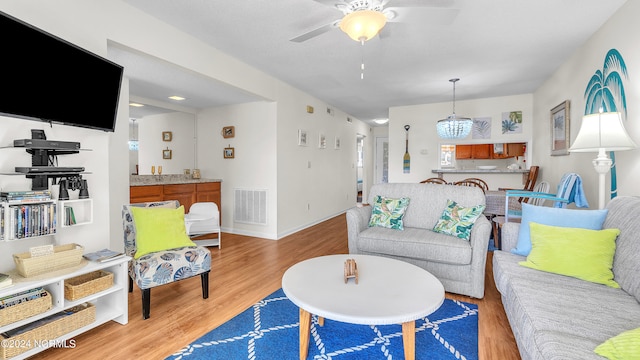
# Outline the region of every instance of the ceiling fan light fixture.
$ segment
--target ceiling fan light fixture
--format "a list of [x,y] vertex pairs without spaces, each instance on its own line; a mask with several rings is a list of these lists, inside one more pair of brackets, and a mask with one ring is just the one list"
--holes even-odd
[[437,133],[440,138],[447,139],[462,139],[466,137],[470,134],[472,128],[473,122],[470,118],[462,117],[458,117],[455,113],[455,83],[460,79],[456,78],[448,80],[453,83],[453,109],[452,114],[447,117],[446,119],[438,120],[436,127]]
[[340,22],[340,29],[348,35],[352,39],[360,42],[369,40],[378,34],[381,29],[385,26],[387,19],[385,15],[382,12],[374,10],[357,10],[346,15]]

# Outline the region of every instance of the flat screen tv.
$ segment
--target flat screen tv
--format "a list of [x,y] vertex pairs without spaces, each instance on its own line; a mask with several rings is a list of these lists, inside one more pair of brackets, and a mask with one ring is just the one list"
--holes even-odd
[[107,131],[114,131],[121,83],[123,72],[123,67],[77,46],[23,22],[0,11],[0,92],[0,113],[9,116],[82,127]]

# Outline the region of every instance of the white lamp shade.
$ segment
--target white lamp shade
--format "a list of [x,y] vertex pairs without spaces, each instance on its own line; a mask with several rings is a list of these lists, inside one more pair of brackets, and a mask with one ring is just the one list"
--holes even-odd
[[619,112],[607,112],[587,115],[583,117],[582,123],[578,134],[569,151],[574,152],[597,152],[601,149],[608,151],[613,151],[630,150],[637,147],[626,131]]

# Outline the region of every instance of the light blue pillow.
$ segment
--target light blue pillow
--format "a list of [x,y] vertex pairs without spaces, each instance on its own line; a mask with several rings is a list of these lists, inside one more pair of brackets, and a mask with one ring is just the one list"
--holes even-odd
[[516,248],[510,250],[515,254],[525,256],[529,255],[532,247],[531,243],[529,222],[533,222],[545,225],[562,227],[581,228],[595,230],[601,230],[609,209],[597,210],[579,210],[560,208],[555,208],[540,206],[536,206],[522,203],[522,216]]

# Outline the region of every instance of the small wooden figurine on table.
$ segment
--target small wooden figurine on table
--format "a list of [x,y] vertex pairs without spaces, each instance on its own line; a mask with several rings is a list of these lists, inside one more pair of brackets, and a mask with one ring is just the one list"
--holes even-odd
[[357,265],[354,259],[347,259],[345,260],[344,269],[344,280],[345,284],[347,283],[349,278],[355,278],[355,283],[358,284],[358,272]]

